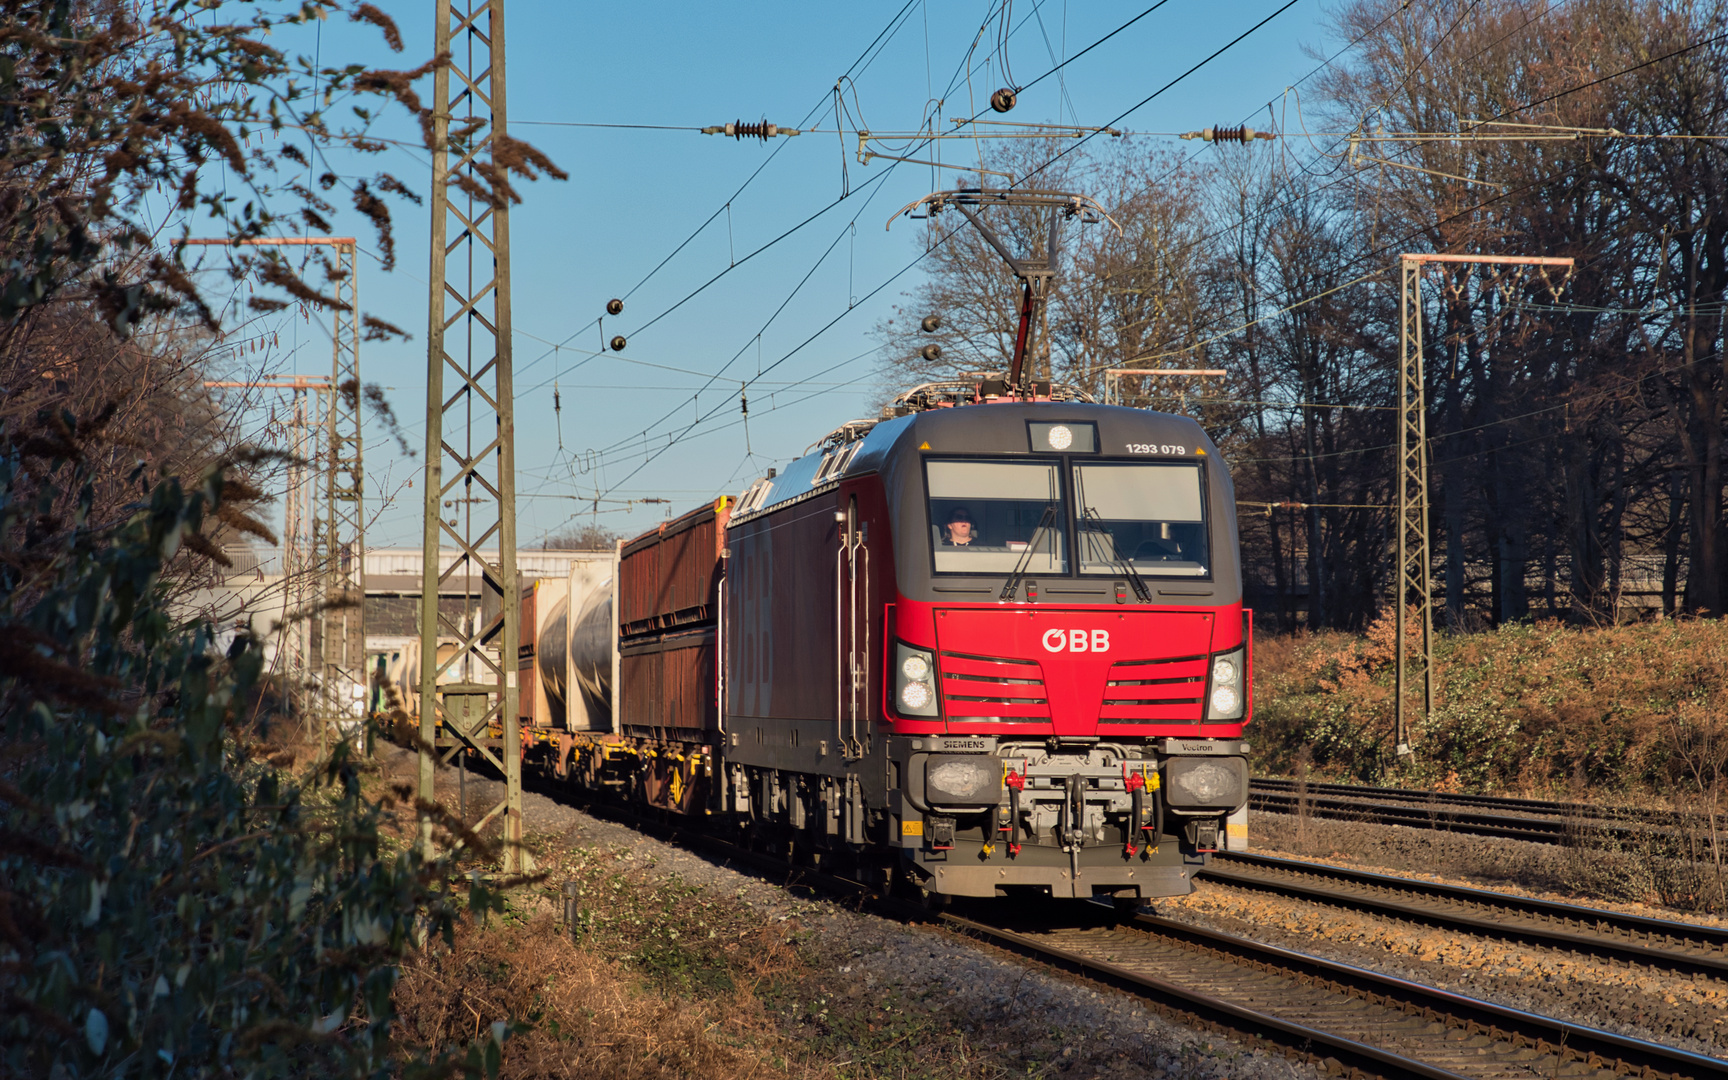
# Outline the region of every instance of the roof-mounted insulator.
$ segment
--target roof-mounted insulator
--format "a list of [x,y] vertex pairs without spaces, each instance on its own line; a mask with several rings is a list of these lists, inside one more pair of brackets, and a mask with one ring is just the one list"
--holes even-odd
[[1240,143],[1277,138],[1276,133],[1262,132],[1243,126],[1235,127],[1210,127],[1199,131],[1182,133],[1179,137],[1185,140],[1201,139],[1207,142],[1233,142]]
[[740,140],[747,138],[758,138],[764,141],[776,136],[796,136],[802,133],[799,129],[780,127],[764,120],[756,123],[750,123],[739,120],[722,125],[708,126],[701,129],[703,134],[722,134]]

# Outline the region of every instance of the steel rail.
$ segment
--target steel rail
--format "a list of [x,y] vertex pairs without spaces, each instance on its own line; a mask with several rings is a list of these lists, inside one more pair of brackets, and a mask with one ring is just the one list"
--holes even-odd
[[1557,1057],[1556,1068],[1529,1068],[1531,1075],[1558,1075],[1560,1062],[1575,1062],[1614,1074],[1728,1080],[1728,1061],[1484,1001],[1446,990],[1151,915],[1139,915],[1132,925],[1156,936],[1228,958],[1261,971],[1280,973],[1312,986],[1320,986],[1396,1010],[1500,1043],[1512,1052],[1530,1050]]
[[[1395,801],[1406,801],[1428,805],[1514,811],[1579,818],[1642,822],[1653,824],[1673,824],[1680,818],[1675,812],[1640,810],[1632,808],[1609,808],[1583,803],[1501,796],[1311,781],[1306,786],[1309,795],[1333,795],[1343,797],[1378,797]],[[1251,787],[1254,791],[1293,793],[1298,789],[1297,781],[1281,778],[1262,777],[1252,779]]]
[[1219,853],[1202,873],[1206,880],[1465,932],[1696,975],[1728,980],[1728,929],[1650,918],[1577,905],[1541,900],[1482,889],[1429,882],[1325,864],[1241,853]]
[[1289,1021],[1169,982],[1134,974],[1116,965],[1051,948],[1021,934],[881,893],[877,888],[830,871],[801,865],[670,820],[670,815],[649,813],[614,801],[576,798],[547,777],[537,775],[530,785],[546,794],[691,851],[775,876],[783,887],[847,898],[881,915],[904,921],[927,921],[1062,970],[1126,991],[1161,1015],[1319,1066],[1330,1073],[1335,1062],[1347,1076],[1393,1079],[1460,1080],[1461,1075],[1340,1034]]
[[1394,825],[1553,844],[1566,841],[1570,837],[1632,839],[1649,835],[1656,826],[1619,824],[1599,819],[1538,818],[1448,809],[1443,807],[1375,801],[1375,797],[1346,797],[1263,790],[1250,790],[1249,809],[1291,815],[1306,813],[1314,817],[1377,824]]
[[1331,1058],[1355,1075],[1430,1078],[1434,1080],[1457,1080],[1460,1074],[1323,1029],[1296,1023],[1163,979],[1139,973],[1113,962],[1040,941],[1033,936],[946,913],[940,923],[960,932],[1020,955],[1129,993],[1166,1016],[1187,1020],[1238,1038],[1247,1036],[1250,1042],[1275,1044],[1280,1051],[1326,1066]]
[[[1140,915],[1130,924],[1145,935],[1091,931],[1032,935],[953,916],[943,918],[948,925],[1011,950],[1145,998],[1162,1011],[1187,1012],[1209,1026],[1229,1026],[1255,1040],[1289,1047],[1291,1038],[1311,1038],[1310,1053],[1334,1058],[1344,1068],[1387,1076],[1607,1075],[1682,1078],[1728,1078],[1728,1062],[1550,1017],[1501,1006],[1448,991],[1150,915]],[[1157,965],[1156,951],[1168,944],[1207,954],[1251,971],[1244,983],[1268,974],[1338,997],[1338,1022],[1360,1031],[1368,1019],[1353,1001],[1409,1017],[1400,1041],[1432,1042],[1432,1056],[1470,1066],[1462,1072],[1336,1032],[1246,1007],[1201,989],[1134,969]],[[1274,991],[1298,1013],[1316,1008]],[[1243,992],[1262,998],[1269,991],[1263,983]],[[1184,966],[1165,955],[1166,966]]]

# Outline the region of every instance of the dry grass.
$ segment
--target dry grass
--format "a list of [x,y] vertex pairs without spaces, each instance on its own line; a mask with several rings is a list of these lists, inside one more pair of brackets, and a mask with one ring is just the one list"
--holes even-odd
[[678,1077],[748,1078],[810,1076],[812,1071],[790,1060],[793,1056],[747,985],[737,985],[725,996],[698,1001],[655,992],[630,968],[575,943],[545,914],[527,923],[461,927],[452,948],[432,951],[405,968],[396,994],[408,1037],[436,1046],[457,1045],[482,1037],[496,1020],[529,1025],[507,1041],[501,1075],[506,1078],[581,1077],[597,1080],[655,1080]]
[[[501,1077],[579,1077],[596,1080],[655,1080],[666,1077],[874,1080],[979,1080],[1076,1075],[1104,1080],[1221,1075],[1213,1054],[1203,1047],[1172,1048],[1161,1070],[1118,1041],[1079,1034],[1015,998],[984,1015],[931,987],[870,982],[857,973],[860,953],[882,947],[833,931],[818,906],[794,902],[770,911],[653,872],[633,850],[589,848],[544,835],[529,840],[546,881],[510,892],[504,916],[462,926],[449,948],[439,942],[405,967],[396,994],[406,1037],[436,1047],[466,1045],[499,1021],[519,1027],[504,1043]],[[563,881],[577,881],[582,895],[575,935],[555,917]]]

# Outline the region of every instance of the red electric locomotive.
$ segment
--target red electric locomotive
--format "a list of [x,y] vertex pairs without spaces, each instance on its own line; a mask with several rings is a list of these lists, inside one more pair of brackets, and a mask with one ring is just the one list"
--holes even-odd
[[558,773],[628,786],[649,803],[709,817],[775,847],[918,888],[931,898],[1035,893],[1126,902],[1187,892],[1210,851],[1244,843],[1248,773],[1243,732],[1250,716],[1251,621],[1243,607],[1231,478],[1213,443],[1190,418],[1087,402],[1042,385],[1029,401],[986,383],[931,385],[902,396],[891,418],[845,425],[813,452],[752,486],[736,503],[705,508],[622,546],[611,725],[589,701],[590,735],[556,735]]

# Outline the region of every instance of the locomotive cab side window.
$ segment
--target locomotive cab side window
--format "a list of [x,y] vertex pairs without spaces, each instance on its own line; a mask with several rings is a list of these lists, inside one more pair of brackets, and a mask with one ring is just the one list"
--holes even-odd
[[1067,574],[1066,515],[1057,463],[1036,461],[926,460],[928,523],[936,573],[1012,574],[1025,558],[1026,574]]
[[1198,463],[1090,463],[1073,466],[1079,565],[1082,574],[1114,574],[1125,561],[1144,576],[1210,577],[1211,569],[1202,470]]

